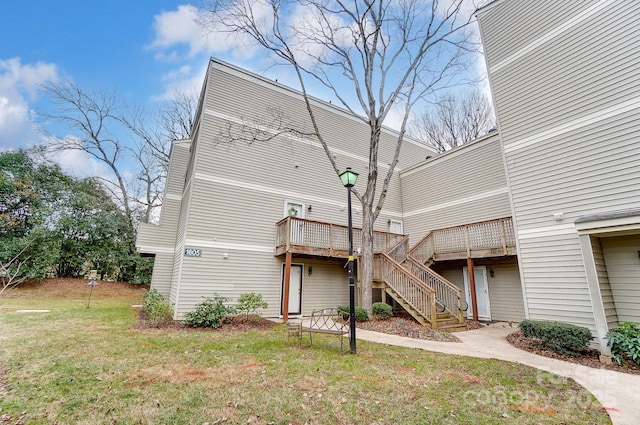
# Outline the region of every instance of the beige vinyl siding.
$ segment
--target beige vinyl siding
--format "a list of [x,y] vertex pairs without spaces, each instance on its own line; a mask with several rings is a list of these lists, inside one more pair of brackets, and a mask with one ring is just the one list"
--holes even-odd
[[[234,117],[249,126],[260,125],[270,127],[280,126],[293,127],[304,132],[311,132],[313,128],[301,96],[298,92],[274,82],[227,65],[212,61],[210,72],[210,91],[213,95],[207,97],[206,110]],[[363,119],[354,117],[328,103],[315,100],[312,103],[320,132],[331,148],[339,151],[336,158],[341,170],[357,157],[367,162],[368,156],[370,129]],[[407,140],[403,146],[403,150],[398,167],[403,168],[419,162],[429,155],[435,155],[432,150]],[[388,130],[383,130],[380,143],[379,162],[385,164],[390,162],[394,153],[397,134]],[[345,160],[347,165],[342,165]]]
[[[202,247],[202,257],[185,257],[184,261],[180,291],[180,304],[175,317],[182,318],[186,312],[190,311],[205,298],[217,294],[231,299],[230,304],[235,303],[241,294],[251,292],[261,293],[269,308],[258,312],[265,317],[278,317],[280,309],[283,258],[277,258],[269,253],[251,251]],[[303,282],[302,299],[303,315],[309,315],[314,308],[334,307],[348,302],[348,277],[341,264],[335,262],[293,258],[293,264],[303,264]],[[313,275],[308,275],[308,266],[313,266]],[[226,252],[227,258],[222,257]]]
[[[192,149],[186,188],[182,200],[181,220],[177,232],[172,284],[172,299],[176,304],[175,317],[180,318],[202,300],[202,296],[211,296],[214,292],[233,299],[246,292],[260,292],[270,306],[265,315],[275,316],[279,313],[283,257],[274,257],[277,222],[283,218],[285,201],[304,203],[305,218],[347,225],[347,193],[329,162],[323,149],[316,141],[298,136],[282,135],[268,141],[237,140],[229,144],[230,129],[237,137],[243,122],[252,127],[258,119],[265,125],[269,109],[276,105],[284,115],[287,125],[295,124],[304,129],[307,121],[304,105],[294,92],[212,60],[206,85],[205,103]],[[340,169],[350,166],[361,175],[356,190],[364,190],[367,173],[368,129],[362,123],[327,105],[318,104],[317,109],[319,125]],[[303,290],[303,310],[306,315],[314,308],[344,304],[348,298],[346,273],[342,265],[330,260],[309,260],[293,257],[293,263],[304,263]],[[393,176],[382,216],[401,217],[401,197],[398,177]],[[390,144],[395,138],[386,131],[380,157],[381,172],[378,183],[381,188],[393,151]],[[404,162],[413,163],[433,152],[407,142],[403,149]],[[354,197],[354,226],[360,227],[362,214],[359,202]],[[202,257],[184,257],[184,248],[201,249]],[[376,230],[388,230],[387,222],[380,219],[376,224]],[[314,264],[311,277],[306,272],[308,264]]]
[[[546,129],[583,117],[591,112],[604,109],[639,96],[640,90],[637,85],[636,71],[640,65],[640,33],[636,31],[611,31],[611,28],[630,29],[635,27],[640,17],[640,4],[636,2],[617,2],[600,13],[588,18],[569,30],[559,33],[540,44],[537,48],[506,66],[493,72],[491,76],[494,99],[500,119],[500,130],[505,139],[505,146]],[[500,24],[500,39],[511,44],[528,43],[536,40],[522,37],[527,33],[523,28],[537,28],[556,16],[557,7],[555,2],[542,21],[537,21],[527,18],[525,22],[515,22],[516,16],[508,18],[518,26],[511,34]],[[513,14],[524,1],[512,1],[509,10]],[[494,46],[493,40],[485,37],[485,46]],[[500,62],[489,61],[490,68]]]
[[530,318],[536,320],[558,320],[573,323],[577,325],[586,326],[593,330],[595,326],[589,293],[586,283],[586,275],[577,236],[574,233],[523,238],[519,239],[520,257],[521,265],[526,286],[527,301]]
[[[479,14],[484,47],[488,52],[487,61],[504,150],[515,224],[519,241],[519,256],[522,275],[526,289],[529,314],[532,319],[561,320],[596,329],[579,242],[573,223],[578,217],[624,209],[640,204],[639,168],[640,146],[636,141],[640,130],[640,80],[637,73],[640,63],[640,32],[635,30],[640,17],[640,3],[629,1],[614,2],[582,20],[569,21],[592,5],[605,5],[601,2],[547,2],[534,4],[521,0],[512,0],[494,4]],[[523,9],[537,7],[540,19],[532,19]],[[554,213],[564,213],[564,220],[554,221]]]
[[174,253],[157,253],[155,256],[151,284],[151,288],[157,290],[166,300],[170,300],[171,284]]
[[429,230],[510,216],[511,212],[509,201],[499,138],[496,133],[443,154],[423,164],[401,172],[402,197],[405,227],[405,232],[410,235],[412,243],[421,239]]
[[[525,319],[523,296],[517,261],[515,260],[506,263],[486,264],[490,304],[490,308],[492,320],[518,322]],[[490,269],[494,270],[494,277],[490,277]]]
[[[507,261],[497,263],[493,262],[487,263],[476,261],[476,267],[485,266],[487,273],[491,319],[497,321],[508,321],[519,322],[525,318],[522,290],[517,262],[514,260],[505,260]],[[462,290],[463,300],[466,296],[464,285],[463,267],[458,264],[454,265],[443,263],[445,264],[438,264],[433,267],[436,271],[456,286]],[[494,269],[494,277],[491,277],[489,273],[490,269]]]
[[618,323],[616,309],[612,291],[608,276],[607,268],[605,262],[600,238],[594,236],[590,236],[594,260],[596,267],[599,287],[606,318],[607,325],[609,329],[616,327]]
[[184,186],[185,176],[189,161],[191,141],[188,140],[173,142],[165,192],[166,195],[182,196]]
[[565,223],[570,222],[581,216],[627,208],[628,205],[640,205],[640,186],[636,183],[640,177],[640,168],[636,165],[640,159],[640,145],[637,141],[639,111],[619,116],[607,122],[600,122],[571,133],[560,135],[537,145],[515,151],[507,154],[514,207],[517,213],[518,227],[520,231],[535,227],[554,225],[553,214],[560,211],[565,214]]
[[[495,42],[483,44],[485,54],[492,63],[498,63],[526,46],[530,40],[536,39],[578,14],[597,2],[597,0],[565,0],[561,1],[553,0],[519,1],[507,0],[518,4],[511,8],[501,8],[490,5],[480,11],[483,33],[486,39],[490,39]],[[518,33],[521,37],[511,38],[502,36],[503,32]],[[521,25],[523,21],[534,21],[540,24],[535,26]]]
[[632,235],[616,237],[601,237],[602,248],[612,293],[619,322],[640,322],[640,261],[639,257],[640,247],[640,235]]
[[183,194],[179,219],[176,234],[175,250],[173,266],[173,271],[170,294],[170,302],[175,304],[174,317],[179,307],[180,299],[180,292],[182,265],[185,244],[185,239],[190,206],[192,181],[187,180],[185,183],[185,188]]
[[[305,267],[303,271],[303,315],[308,316],[315,309],[330,307],[336,307],[340,305],[348,305],[349,297],[348,273],[344,266],[344,261],[328,261],[304,259],[300,259],[295,262],[303,261]],[[312,267],[313,271],[312,275],[308,275],[308,267]]]

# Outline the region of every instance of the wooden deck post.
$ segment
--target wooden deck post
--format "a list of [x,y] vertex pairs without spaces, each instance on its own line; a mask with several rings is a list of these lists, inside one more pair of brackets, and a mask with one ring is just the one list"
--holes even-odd
[[287,323],[288,319],[288,315],[290,284],[291,265],[292,261],[292,255],[291,251],[287,251],[285,257],[285,265],[283,289],[282,312],[283,322]]
[[478,313],[477,300],[475,280],[474,267],[474,262],[473,258],[469,257],[467,259],[468,275],[470,291],[470,297],[472,305],[473,320],[478,322]]

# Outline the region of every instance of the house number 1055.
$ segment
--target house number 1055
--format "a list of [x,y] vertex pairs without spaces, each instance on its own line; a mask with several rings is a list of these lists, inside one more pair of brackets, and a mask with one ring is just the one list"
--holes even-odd
[[195,257],[200,257],[201,255],[201,251],[200,249],[196,249],[186,248],[184,252],[185,257],[186,256]]

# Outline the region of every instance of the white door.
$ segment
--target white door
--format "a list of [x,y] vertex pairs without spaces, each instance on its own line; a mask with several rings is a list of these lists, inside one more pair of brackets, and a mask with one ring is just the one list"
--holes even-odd
[[[302,288],[302,277],[304,266],[301,264],[292,264],[291,267],[289,287],[288,312],[289,315],[301,315]],[[283,263],[282,276],[282,286],[281,284],[282,292],[280,305],[282,306],[282,301],[284,297],[284,280],[286,264]]]
[[[293,220],[291,223],[291,233],[290,237],[291,241],[291,244],[298,245],[304,245],[304,222]],[[285,216],[294,217],[304,219],[304,204],[299,202],[291,201],[285,201]]]
[[[474,273],[476,292],[476,296],[478,315],[478,320],[491,320],[490,305],[488,289],[487,275],[485,266],[476,266],[474,269]],[[463,269],[466,300],[469,307],[467,310],[468,319],[473,317],[473,310],[471,300],[471,295],[468,272],[466,265]]]
[[403,234],[403,222],[399,220],[389,220],[389,231],[390,233],[399,234]]

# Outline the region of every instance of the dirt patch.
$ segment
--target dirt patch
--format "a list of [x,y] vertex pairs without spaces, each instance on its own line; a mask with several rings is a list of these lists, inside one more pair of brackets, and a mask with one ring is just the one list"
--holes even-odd
[[610,364],[601,363],[599,357],[599,351],[594,349],[585,349],[580,352],[578,356],[563,355],[550,350],[541,349],[539,342],[534,339],[524,337],[521,332],[517,331],[507,336],[507,340],[515,347],[541,356],[552,358],[572,363],[599,369],[603,368],[620,372],[634,374],[640,374],[640,366],[630,362],[626,362],[620,365],[614,362]]
[[[41,280],[28,280],[11,289],[7,290],[2,296],[4,298],[27,298],[31,296],[35,293],[46,293],[48,297],[63,298],[72,298],[77,295],[81,290],[82,294],[88,290],[89,279],[69,278],[48,278]],[[139,295],[142,289],[149,289],[148,285],[135,285],[125,282],[103,281],[98,279],[96,288],[96,292],[108,293],[112,296],[118,296]]]

